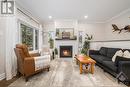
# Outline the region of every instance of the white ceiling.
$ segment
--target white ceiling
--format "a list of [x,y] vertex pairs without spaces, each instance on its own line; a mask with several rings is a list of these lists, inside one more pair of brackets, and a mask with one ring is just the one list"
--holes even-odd
[[72,19],[81,20],[85,20],[84,17],[86,15],[88,15],[88,19],[86,19],[86,21],[97,22],[104,22],[108,20],[114,16],[129,8],[130,8],[130,0],[17,0],[17,4],[18,2],[19,4],[30,12],[41,21],[43,22],[45,21],[49,21],[48,16],[52,16],[54,21],[54,19]]

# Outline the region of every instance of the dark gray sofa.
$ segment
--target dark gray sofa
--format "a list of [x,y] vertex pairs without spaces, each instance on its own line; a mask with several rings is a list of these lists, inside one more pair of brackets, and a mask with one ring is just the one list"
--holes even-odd
[[[127,74],[128,74],[130,73],[130,59],[126,58],[123,58],[118,56],[116,57],[116,61],[114,62],[113,63],[112,58],[116,52],[116,51],[121,50],[123,49],[118,48],[111,48],[105,47],[101,47],[100,50],[89,50],[89,56],[97,62],[96,64],[99,66],[105,71],[109,73],[115,77],[118,75],[116,74],[119,74],[122,70]],[[130,51],[128,48],[127,50]],[[128,77],[129,79],[130,77],[129,78],[130,74]],[[124,49],[125,50],[127,49]]]

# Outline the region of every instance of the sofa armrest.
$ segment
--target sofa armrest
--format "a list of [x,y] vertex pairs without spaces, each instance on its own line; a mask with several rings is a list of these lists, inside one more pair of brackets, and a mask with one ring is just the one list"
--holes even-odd
[[119,72],[123,72],[125,75],[126,73],[126,75],[130,80],[130,61],[120,61],[119,64],[118,68]]
[[[130,61],[121,61],[119,62],[118,71],[119,74],[118,75],[118,80],[121,81],[128,86],[130,85]],[[120,76],[120,77],[119,78],[119,76]]]
[[24,72],[25,76],[28,76],[34,73],[35,71],[35,65],[34,58],[32,57],[28,57],[24,59]]
[[89,55],[99,55],[99,53],[100,55],[99,50],[89,50]]
[[120,61],[130,61],[130,58],[120,57],[122,56],[117,56],[114,63],[116,63],[114,64],[118,67]]

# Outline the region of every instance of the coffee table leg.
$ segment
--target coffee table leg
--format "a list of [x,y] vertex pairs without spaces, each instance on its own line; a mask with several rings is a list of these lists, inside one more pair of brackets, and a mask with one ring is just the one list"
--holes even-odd
[[80,74],[82,74],[82,63],[80,63]]
[[96,64],[92,63],[91,66],[91,72],[93,75],[94,71],[94,65]]

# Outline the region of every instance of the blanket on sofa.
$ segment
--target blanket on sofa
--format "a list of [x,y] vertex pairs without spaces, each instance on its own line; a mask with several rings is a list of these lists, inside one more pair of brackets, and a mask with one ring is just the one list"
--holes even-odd
[[35,71],[36,71],[43,68],[45,66],[49,64],[50,60],[50,55],[43,55],[45,56],[34,57],[35,65]]

